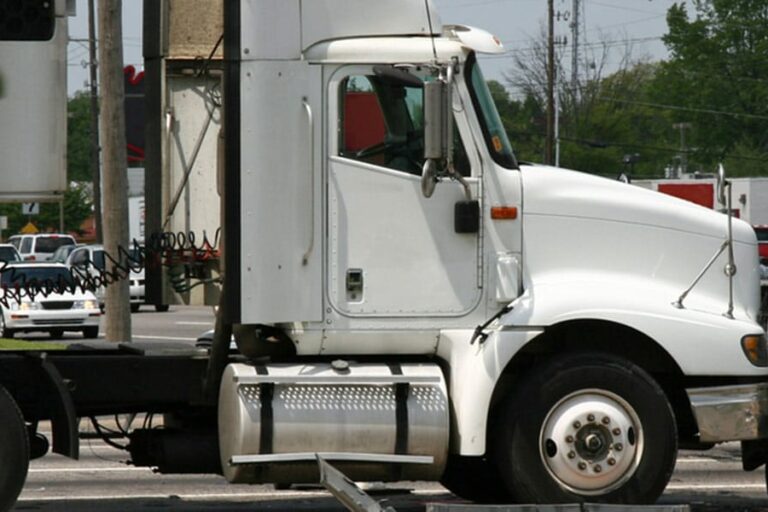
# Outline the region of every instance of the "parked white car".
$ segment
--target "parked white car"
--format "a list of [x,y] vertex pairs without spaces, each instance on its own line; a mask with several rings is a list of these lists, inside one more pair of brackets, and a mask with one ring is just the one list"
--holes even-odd
[[23,259],[31,261],[46,261],[50,260],[54,252],[62,245],[76,245],[76,241],[72,236],[65,234],[45,233],[47,234],[23,234],[11,236],[7,241],[17,248]]
[[17,262],[22,260],[22,259],[17,249],[11,244],[0,244],[0,263],[7,262]]
[[73,280],[68,268],[59,263],[17,263],[9,265],[0,274],[0,296],[6,300],[0,302],[0,337],[11,338],[18,332],[45,331],[55,338],[61,337],[64,331],[81,331],[85,338],[98,338],[101,314],[96,298],[93,293],[73,287],[59,293],[55,292],[44,295],[43,290],[72,284]]
[[[65,264],[78,279],[87,281],[96,277],[101,276],[105,268],[105,252],[102,245],[98,244],[91,244],[77,247],[70,253],[65,262]],[[101,285],[96,287],[93,287],[89,290],[94,293],[99,303],[99,306],[103,311],[105,302],[105,287]]]
[[[66,265],[73,269],[73,275],[86,279],[100,276],[108,264],[108,259],[102,244],[92,244],[77,247],[67,256]],[[143,266],[134,264],[129,275],[130,305],[132,312],[137,312],[141,305],[145,304],[145,276]],[[105,304],[105,286],[100,286],[92,290],[95,294],[103,311]],[[167,311],[170,306],[166,305],[155,305],[155,309],[160,312]],[[134,254],[132,249],[131,256],[136,262],[140,259]]]

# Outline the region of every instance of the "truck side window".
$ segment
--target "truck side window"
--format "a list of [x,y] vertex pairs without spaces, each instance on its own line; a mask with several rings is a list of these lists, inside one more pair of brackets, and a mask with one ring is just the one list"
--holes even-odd
[[20,253],[27,254],[31,252],[32,242],[32,238],[30,237],[26,237],[22,239],[22,241],[20,249],[19,248]]
[[[410,83],[403,83],[389,77],[374,75],[354,75],[343,79],[340,89],[339,155],[348,158],[416,175],[421,175],[424,161],[423,87]],[[469,164],[457,130],[455,136],[455,166],[465,177],[470,174]]]

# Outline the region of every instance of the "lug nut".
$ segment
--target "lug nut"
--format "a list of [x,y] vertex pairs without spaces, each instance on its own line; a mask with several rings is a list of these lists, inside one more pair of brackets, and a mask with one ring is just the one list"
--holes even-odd
[[617,436],[621,434],[621,430],[618,428],[614,428],[612,431],[613,435]]
[[595,418],[594,414],[590,414],[587,416],[587,420],[590,422],[592,422],[596,419]]
[[609,417],[605,416],[602,419],[602,423],[606,425],[608,425],[610,422],[611,421]]
[[623,449],[623,445],[621,443],[617,443],[614,445],[614,449],[617,451],[622,451]]
[[609,458],[607,461],[608,465],[612,466],[616,464],[616,460],[613,458]]
[[587,466],[587,465],[584,461],[578,463],[578,468],[583,471],[584,470],[586,470]]
[[574,437],[572,435],[568,435],[566,438],[566,442],[569,443],[573,443],[574,441]]
[[567,455],[568,458],[570,459],[574,459],[576,455],[577,454],[573,451],[570,451]]
[[595,465],[593,469],[595,473],[600,473],[602,471],[602,467],[598,464],[596,465]]
[[574,422],[573,425],[574,428],[577,429],[581,428],[581,422],[577,420],[577,421]]

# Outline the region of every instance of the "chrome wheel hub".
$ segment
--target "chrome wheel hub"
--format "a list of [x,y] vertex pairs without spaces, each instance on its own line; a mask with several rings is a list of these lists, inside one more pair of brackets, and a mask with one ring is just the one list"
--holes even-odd
[[598,495],[610,492],[625,483],[635,472],[643,452],[643,435],[642,426],[634,409],[618,395],[605,390],[587,389],[570,394],[558,402],[549,412],[542,425],[539,442],[541,459],[549,474],[564,488],[583,495]]

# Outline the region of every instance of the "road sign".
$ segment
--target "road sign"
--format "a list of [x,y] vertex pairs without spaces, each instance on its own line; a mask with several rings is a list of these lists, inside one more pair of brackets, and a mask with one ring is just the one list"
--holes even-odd
[[33,203],[22,203],[22,214],[27,215],[39,215],[40,203],[35,202]]
[[39,232],[38,228],[31,222],[30,222],[21,228],[20,232],[24,234],[34,234]]

